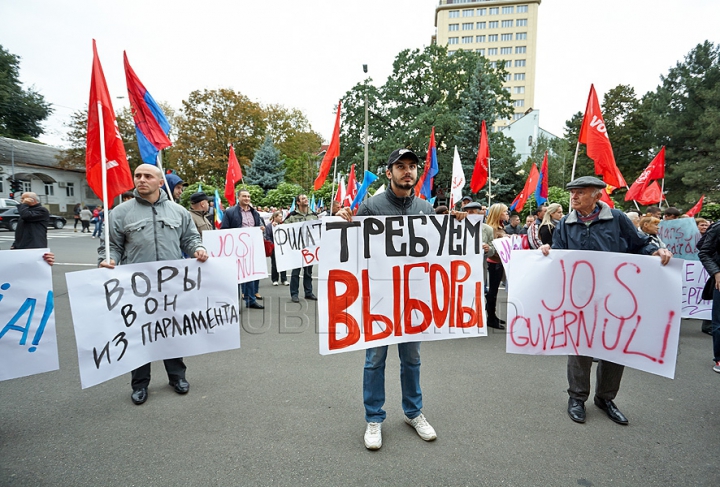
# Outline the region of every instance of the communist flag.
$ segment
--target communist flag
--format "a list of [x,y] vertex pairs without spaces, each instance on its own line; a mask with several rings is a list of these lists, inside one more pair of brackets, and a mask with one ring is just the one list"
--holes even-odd
[[[128,163],[123,143],[119,131],[104,75],[97,52],[95,40],[93,40],[93,60],[89,101],[86,149],[86,176],[89,186],[99,199],[103,200],[103,169],[107,174],[107,191],[108,201],[102,201],[106,208],[111,208],[115,198],[124,192],[133,189],[134,185],[133,178]],[[104,141],[106,159],[102,162],[101,145],[101,137]],[[100,115],[102,118],[102,131],[101,126]]]
[[330,170],[333,159],[339,156],[340,150],[339,132],[340,130],[341,106],[341,100],[338,105],[335,124],[330,144],[324,156],[319,168],[319,172],[314,184],[314,188],[316,191],[320,189],[324,183]]
[[515,199],[512,203],[509,209],[511,211],[521,212],[528,198],[535,190],[539,177],[539,172],[535,163],[533,163],[531,168],[523,190]]
[[478,152],[471,180],[471,193],[477,193],[487,182],[489,171],[489,159],[490,155],[486,129],[486,124],[483,119],[481,126],[481,134]]
[[587,151],[587,155],[595,162],[595,171],[596,175],[602,175],[604,182],[609,185],[616,187],[623,187],[627,186],[625,181],[616,164],[611,145],[604,122],[595,90],[592,84],[584,116],[579,135],[579,142],[586,145]]
[[688,211],[686,213],[688,216],[693,217],[702,210],[704,196],[703,194],[697,204]]
[[638,195],[635,199],[636,202],[642,205],[657,205],[660,201],[665,199],[660,187],[656,181],[652,181],[644,190],[642,194]]
[[[664,178],[665,170],[665,147],[663,146],[659,152],[630,188],[625,197],[625,201],[636,200],[636,198],[641,197],[651,181]],[[658,198],[656,201],[660,201]]]
[[226,174],[225,190],[224,194],[230,206],[236,205],[235,190],[235,185],[242,180],[243,176],[241,168],[235,154],[233,146],[230,144],[230,149],[228,162],[228,166]]

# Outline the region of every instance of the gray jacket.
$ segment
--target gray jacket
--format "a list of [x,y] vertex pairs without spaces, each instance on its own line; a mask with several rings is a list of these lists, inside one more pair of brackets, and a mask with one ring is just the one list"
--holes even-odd
[[407,197],[400,198],[395,195],[391,188],[389,188],[381,194],[372,197],[360,205],[356,216],[416,215],[420,214],[433,215],[435,214],[433,207],[430,203],[425,200],[415,197],[414,193]]
[[[160,190],[160,198],[153,204],[141,198],[135,190],[135,198],[119,205],[108,213],[106,220],[109,229],[110,249],[110,258],[117,263],[137,263],[167,260],[177,260],[183,257],[182,252],[191,256],[199,249],[203,248],[199,234],[189,212],[181,206],[169,200],[165,192]],[[98,250],[98,264],[105,259],[104,239],[101,239],[101,244]]]

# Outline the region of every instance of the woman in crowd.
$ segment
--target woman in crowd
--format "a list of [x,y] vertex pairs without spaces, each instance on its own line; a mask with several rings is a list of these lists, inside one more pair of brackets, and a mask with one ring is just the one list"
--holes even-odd
[[[274,246],[271,255],[271,277],[273,286],[278,286],[279,282],[280,278],[283,285],[289,285],[287,278],[286,270],[279,273],[278,274],[276,262],[275,248]],[[274,211],[270,218],[270,224],[266,225],[265,230],[265,240],[272,242],[274,244],[274,239],[273,232],[275,227],[283,221],[283,211]]]
[[658,233],[658,224],[660,223],[660,219],[650,216],[646,216],[640,219],[639,229],[641,233],[650,237],[651,241],[660,248],[663,249],[667,248],[666,244],[659,238]]
[[74,232],[77,232],[77,228],[78,224],[80,221],[80,214],[82,210],[82,207],[80,203],[77,203],[74,208],[73,210],[74,222]]
[[[506,329],[503,325],[505,322],[499,319],[496,314],[497,296],[500,283],[503,277],[503,268],[502,263],[497,253],[487,258],[488,270],[488,290],[486,304],[488,326],[497,329]],[[486,224],[492,228],[493,232],[493,239],[501,238],[506,236],[504,226],[509,219],[508,207],[500,203],[496,203],[489,207]]]
[[104,210],[101,204],[94,210],[93,215],[95,226],[92,236],[92,238],[96,238],[96,235],[99,239],[102,235],[102,230],[104,219]]
[[552,236],[556,227],[563,215],[563,207],[558,203],[553,203],[549,205],[539,229],[539,236],[543,244],[552,245]]
[[703,218],[695,218],[696,224],[701,235],[704,235],[710,225],[709,221]]

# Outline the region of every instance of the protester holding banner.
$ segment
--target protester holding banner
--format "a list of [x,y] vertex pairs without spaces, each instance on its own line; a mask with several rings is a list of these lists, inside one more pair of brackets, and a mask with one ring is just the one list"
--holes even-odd
[[[606,187],[604,182],[592,176],[583,176],[568,183],[566,187],[570,192],[572,210],[557,225],[553,238],[552,249],[569,249],[653,255],[659,256],[663,265],[667,264],[672,256],[668,250],[660,249],[647,238],[640,235],[625,214],[618,210],[612,209],[600,199]],[[568,413],[573,422],[584,423],[586,418],[585,403],[590,393],[590,376],[593,357],[574,355],[568,355],[567,372],[569,387]],[[613,402],[618,392],[623,372],[624,366],[604,360],[598,360],[597,379],[594,401],[595,405],[606,412],[610,419],[619,424],[628,425],[628,420]],[[544,255],[549,255],[550,245],[543,245],[541,249]]]
[[[285,224],[309,221],[318,220],[318,215],[309,208],[309,201],[307,195],[301,193],[296,199],[296,207],[294,211],[290,212],[284,222]],[[314,295],[312,280],[312,265],[302,267],[303,275],[304,298],[308,300],[317,301],[317,297]],[[290,281],[290,293],[292,302],[299,303],[299,285],[301,268],[292,269]]]
[[273,243],[273,249],[271,255],[271,278],[273,286],[278,286],[280,279],[283,285],[288,285],[286,270],[278,273],[275,253],[273,232],[275,227],[281,223],[283,219],[283,214],[282,210],[272,212],[270,220],[270,224],[267,225],[265,229],[265,240]]
[[503,278],[504,270],[503,265],[492,244],[492,240],[502,238],[506,236],[504,225],[509,217],[507,205],[496,203],[489,208],[487,219],[487,225],[493,230],[493,238],[489,244],[493,248],[493,252],[488,254],[487,258],[488,274],[488,288],[486,304],[487,320],[487,325],[492,328],[504,330],[505,321],[499,319],[496,314],[497,298],[499,286]]
[[552,236],[556,227],[563,215],[563,206],[557,203],[551,203],[549,206],[538,229],[538,235],[543,244],[552,245]]
[[47,226],[49,223],[49,212],[45,207],[41,205],[37,194],[32,192],[27,192],[22,194],[21,199],[21,204],[17,206],[19,217],[15,231],[15,239],[10,249],[24,249],[43,248],[47,247]]
[[[712,313],[711,332],[713,339],[713,360],[714,362],[713,371],[720,373],[720,224],[714,224],[707,230],[705,235],[700,243],[701,247],[699,250],[699,259],[710,277],[706,285],[706,289],[712,286]],[[706,299],[705,292],[703,292],[703,298]]]
[[[164,191],[159,190],[164,181],[162,171],[154,165],[140,164],[134,172],[135,198],[119,205],[109,214],[109,236],[110,248],[106,250],[103,238],[98,249],[100,267],[113,268],[119,262],[131,264],[156,261],[181,259],[183,252],[203,262],[207,260],[208,255],[201,243],[201,238],[188,211],[172,202]],[[190,388],[186,378],[186,367],[182,358],[164,359],[164,364],[171,385],[178,394],[186,394]],[[151,367],[149,363],[132,371],[131,385],[133,390],[131,399],[137,406],[147,401]]]

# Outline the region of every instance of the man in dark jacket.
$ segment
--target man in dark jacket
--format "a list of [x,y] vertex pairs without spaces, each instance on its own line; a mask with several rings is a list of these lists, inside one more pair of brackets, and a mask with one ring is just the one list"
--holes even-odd
[[[247,190],[243,189],[238,193],[238,204],[227,209],[222,220],[221,229],[249,227],[261,227],[261,232],[265,230],[263,221],[256,209],[251,206],[251,195]],[[259,280],[246,282],[241,284],[241,290],[247,308],[264,309],[263,305],[257,303],[257,295],[259,287]]]
[[[567,184],[566,188],[570,191],[572,210],[558,223],[553,236],[552,249],[570,249],[653,255],[659,256],[663,265],[667,264],[673,255],[665,249],[660,249],[650,242],[650,238],[639,235],[633,224],[623,212],[611,208],[605,203],[600,201],[601,193],[607,185],[596,177],[583,176]],[[584,423],[586,418],[585,401],[589,398],[590,388],[590,376],[593,358],[585,356],[568,355],[567,372],[569,387],[568,413],[573,422]],[[594,399],[595,405],[606,412],[610,419],[619,424],[628,425],[628,420],[613,402],[619,388],[624,366],[603,360],[598,360],[596,391]],[[544,245],[539,248],[547,256],[550,249],[550,245]]]
[[11,246],[11,249],[26,249],[43,248],[47,247],[47,227],[49,223],[49,211],[41,205],[37,194],[32,192],[22,193],[21,204],[17,207],[19,216],[15,233],[15,240]]
[[707,230],[700,243],[699,254],[699,258],[711,279],[715,280],[714,281],[711,329],[713,344],[714,363],[713,368],[714,371],[720,373],[720,223],[716,223]]

